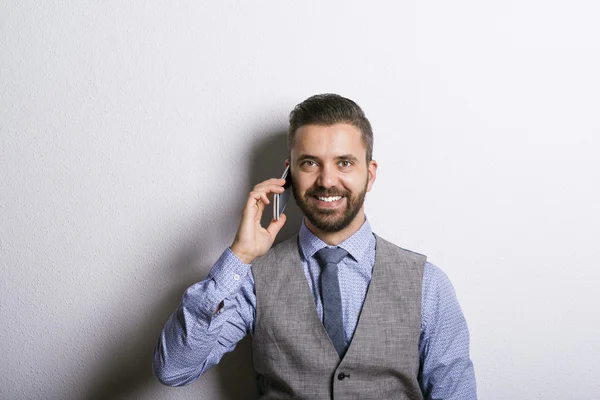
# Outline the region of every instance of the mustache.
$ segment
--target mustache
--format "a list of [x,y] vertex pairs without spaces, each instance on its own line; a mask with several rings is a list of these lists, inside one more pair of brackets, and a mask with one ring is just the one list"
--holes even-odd
[[316,188],[307,190],[306,194],[304,195],[309,196],[317,196],[324,197],[337,196],[348,197],[350,193],[346,190],[342,190],[334,188],[327,189],[322,187],[318,187]]

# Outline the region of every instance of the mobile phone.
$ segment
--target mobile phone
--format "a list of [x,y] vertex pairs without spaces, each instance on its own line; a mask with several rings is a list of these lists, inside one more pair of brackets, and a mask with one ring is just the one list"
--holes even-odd
[[292,192],[292,183],[291,179],[290,166],[288,165],[285,170],[281,178],[281,179],[285,179],[284,190],[281,194],[274,194],[273,209],[273,217],[275,220],[279,220],[281,215],[284,211]]

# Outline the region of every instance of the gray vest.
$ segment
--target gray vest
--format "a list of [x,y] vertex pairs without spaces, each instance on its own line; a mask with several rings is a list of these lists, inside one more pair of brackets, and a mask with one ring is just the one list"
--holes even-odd
[[256,302],[255,328],[252,344],[254,366],[258,379],[259,391],[262,399],[423,399],[417,379],[420,365],[418,345],[421,328],[421,298],[423,270],[426,257],[400,248],[376,236],[376,259],[371,280],[355,332],[347,352],[341,361],[334,348],[316,311],[315,302],[302,268],[297,234],[273,248],[264,256],[254,261],[252,271],[255,280]]

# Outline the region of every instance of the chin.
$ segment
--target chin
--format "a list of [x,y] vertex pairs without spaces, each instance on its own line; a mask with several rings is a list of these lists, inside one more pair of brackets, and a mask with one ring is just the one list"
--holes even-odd
[[332,233],[339,232],[343,230],[349,226],[356,218],[357,213],[349,214],[351,215],[346,214],[341,211],[329,213],[320,213],[321,215],[317,216],[313,214],[305,213],[306,216],[309,222],[318,229],[324,232],[328,233]]

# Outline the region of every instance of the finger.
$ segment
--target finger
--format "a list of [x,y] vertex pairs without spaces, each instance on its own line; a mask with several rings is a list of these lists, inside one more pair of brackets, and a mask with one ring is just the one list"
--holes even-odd
[[270,186],[272,187],[268,187],[256,188],[259,190],[256,190],[252,191],[257,195],[254,197],[258,198],[258,196],[262,197],[263,194],[267,199],[271,198],[273,194],[281,194],[285,190],[283,187],[279,186]]
[[255,188],[259,186],[263,186],[274,185],[283,186],[284,182],[285,184],[285,179],[277,178],[273,178],[266,180],[255,185]]
[[255,206],[259,201],[260,201],[262,193],[253,191],[249,193],[248,199],[246,204],[246,208]]
[[277,235],[285,223],[287,218],[286,214],[281,214],[279,220],[275,220],[273,219],[267,228],[267,230],[272,238],[274,239]]
[[283,187],[286,181],[282,179],[278,179],[274,181],[276,182],[270,182],[268,181],[260,183],[254,186],[253,191],[257,191],[272,192],[276,191]]
[[256,205],[258,208],[257,218],[259,222],[266,205],[262,200],[258,200],[256,203]]
[[285,189],[281,186],[260,187],[256,186],[254,190],[249,193],[248,201],[246,205],[249,206],[253,205],[257,201],[262,201],[267,204],[271,204],[269,198],[272,197],[271,193],[282,193]]
[[262,193],[251,192],[249,196],[245,207],[243,210],[243,215],[249,215],[260,218],[265,207],[265,204],[262,198]]

